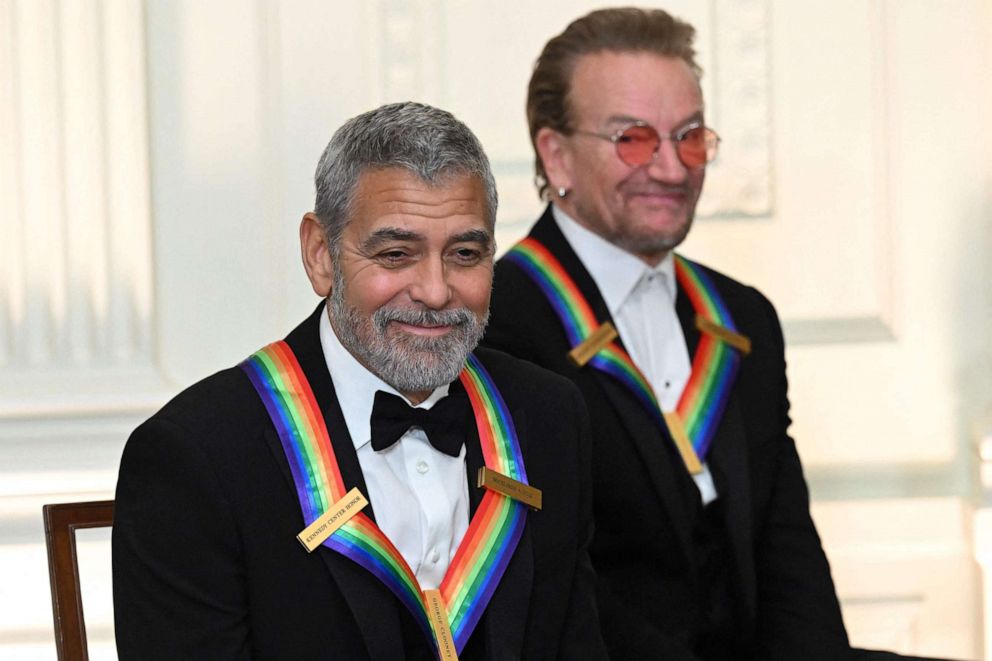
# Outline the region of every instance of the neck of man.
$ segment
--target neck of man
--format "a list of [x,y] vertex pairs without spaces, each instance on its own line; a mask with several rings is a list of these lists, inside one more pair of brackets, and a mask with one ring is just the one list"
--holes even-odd
[[433,391],[419,391],[415,392],[407,391],[399,391],[409,402],[412,406],[416,406],[423,402]]

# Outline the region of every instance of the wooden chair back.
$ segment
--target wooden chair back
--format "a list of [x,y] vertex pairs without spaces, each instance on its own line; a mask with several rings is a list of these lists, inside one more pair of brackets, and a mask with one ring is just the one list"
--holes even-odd
[[52,599],[54,626],[58,661],[88,661],[88,651],[78,568],[75,530],[83,528],[108,527],[113,524],[114,500],[43,505],[43,509]]

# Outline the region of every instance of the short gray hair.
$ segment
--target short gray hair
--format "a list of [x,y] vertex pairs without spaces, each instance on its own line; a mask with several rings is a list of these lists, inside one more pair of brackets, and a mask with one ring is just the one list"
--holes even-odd
[[467,126],[447,111],[419,103],[404,102],[385,105],[350,119],[336,131],[323,153],[315,173],[316,198],[314,211],[326,234],[332,255],[336,254],[342,232],[349,219],[349,213],[359,178],[365,171],[392,168],[403,168],[415,174],[423,181],[433,186],[462,175],[477,176],[485,186],[486,221],[491,232],[494,226],[498,201],[495,183],[488,160],[479,141]]

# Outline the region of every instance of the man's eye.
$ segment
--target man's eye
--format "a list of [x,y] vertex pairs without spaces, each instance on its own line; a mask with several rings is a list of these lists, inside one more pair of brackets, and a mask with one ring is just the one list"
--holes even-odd
[[478,249],[468,248],[458,248],[452,252],[457,260],[462,263],[473,263],[477,262],[481,259],[482,253]]
[[397,263],[402,261],[408,257],[407,253],[404,251],[396,249],[380,252],[377,256],[378,259],[386,263]]
[[695,127],[687,130],[679,137],[679,142],[690,144],[695,144],[702,143],[706,134],[702,127]]

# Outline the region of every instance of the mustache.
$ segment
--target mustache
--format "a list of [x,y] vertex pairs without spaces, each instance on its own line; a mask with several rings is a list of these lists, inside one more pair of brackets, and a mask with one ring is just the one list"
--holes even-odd
[[691,193],[689,184],[670,184],[652,180],[644,182],[628,182],[623,187],[624,192],[629,194],[656,195],[672,194],[673,193],[687,196]]
[[372,316],[372,320],[378,330],[383,331],[390,322],[395,321],[407,324],[429,327],[436,326],[463,326],[471,323],[474,317],[471,311],[465,308],[460,308],[448,310],[433,310],[426,308],[384,308],[376,309]]
[[688,197],[689,193],[689,186],[668,186],[661,184],[656,185],[644,184],[639,184],[635,186],[627,186],[622,190],[626,193],[633,195],[670,195],[673,193]]

